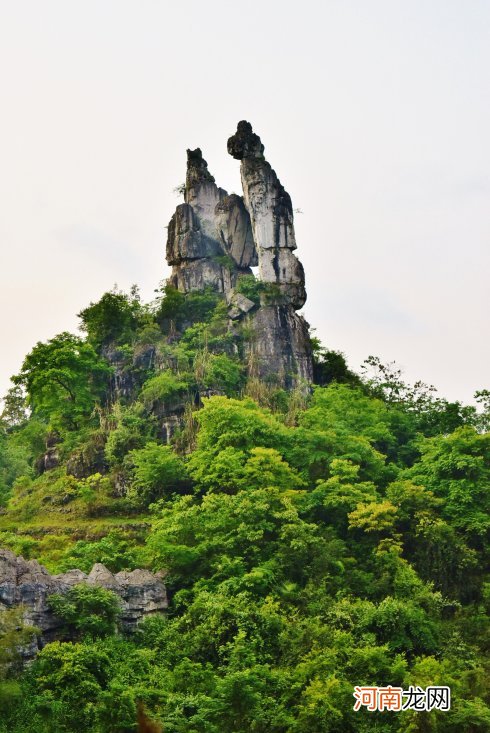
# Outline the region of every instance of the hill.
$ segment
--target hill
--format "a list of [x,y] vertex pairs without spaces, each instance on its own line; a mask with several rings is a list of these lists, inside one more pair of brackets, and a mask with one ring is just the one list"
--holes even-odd
[[[366,731],[490,731],[488,700],[488,547],[490,459],[488,392],[480,392],[481,410],[446,401],[424,384],[405,385],[397,368],[370,357],[361,376],[350,371],[342,354],[321,347],[297,311],[305,301],[304,273],[295,253],[292,201],[264,156],[261,140],[244,121],[227,145],[242,167],[243,197],[218,189],[199,150],[189,152],[184,198],[168,227],[167,257],[174,271],[152,304],[142,304],[137,292],[110,291],[79,313],[83,336],[64,333],[31,349],[4,402],[0,435],[0,546],[44,565],[50,573],[87,572],[98,562],[114,574],[137,569],[164,573],[170,607],[129,631],[121,624],[119,603],[109,587],[59,586],[49,601],[63,629],[60,639],[47,644],[26,669],[16,653],[28,646],[35,631],[22,623],[22,608],[0,611],[0,730],[12,733],[47,731],[125,733],[154,729],[172,733],[298,733]],[[356,685],[403,688],[451,687],[451,710],[354,711]]]

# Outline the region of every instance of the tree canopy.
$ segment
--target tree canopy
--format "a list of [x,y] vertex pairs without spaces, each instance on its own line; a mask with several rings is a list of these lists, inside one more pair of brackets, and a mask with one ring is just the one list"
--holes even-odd
[[[120,604],[112,592],[81,583],[49,599],[63,627],[58,640],[47,643],[30,666],[21,668],[19,653],[34,631],[23,625],[20,610],[0,612],[0,733],[143,733],[252,733],[483,733],[490,730],[488,643],[489,578],[488,561],[490,451],[488,390],[479,390],[477,406],[448,402],[424,383],[406,384],[398,367],[370,356],[361,375],[353,374],[341,352],[326,350],[314,339],[316,385],[288,392],[253,376],[239,342],[231,340],[226,305],[213,291],[186,296],[166,285],[151,305],[142,305],[136,291],[126,294],[113,290],[80,312],[84,336],[63,333],[31,349],[5,400],[0,425],[0,545],[40,562],[55,574],[76,567],[86,572],[98,561],[114,572],[142,568],[164,572],[170,603],[167,613],[149,615],[133,635],[118,627]],[[353,710],[355,685],[451,686],[452,703],[450,711],[384,713]],[[248,298],[258,298],[261,290],[248,278],[240,286]]]

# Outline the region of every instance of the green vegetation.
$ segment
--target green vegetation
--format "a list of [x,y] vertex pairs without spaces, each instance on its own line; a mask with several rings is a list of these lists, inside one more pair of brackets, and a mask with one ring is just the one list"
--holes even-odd
[[116,290],[104,294],[98,303],[92,303],[78,314],[81,320],[81,327],[87,334],[88,341],[97,349],[113,343],[127,343],[135,334],[139,325],[144,323],[144,310],[141,306],[137,289],[133,288],[129,296]]
[[106,392],[110,368],[97,354],[90,344],[77,337],[67,333],[63,333],[45,343],[38,343],[25,359],[20,373],[13,380],[15,384],[24,388],[27,394],[27,404],[31,409],[34,416],[46,421],[52,428],[62,430],[78,430],[90,417],[96,402],[102,400]]
[[[49,601],[63,621],[72,641],[49,643],[24,671],[18,663],[18,651],[34,631],[23,626],[18,611],[0,612],[0,733],[130,733],[162,727],[165,733],[457,733],[490,731],[488,643],[490,591],[488,560],[490,449],[488,391],[478,393],[480,409],[446,401],[425,384],[406,385],[398,368],[370,356],[361,375],[354,375],[339,352],[325,350],[314,338],[316,386],[309,395],[300,389],[289,393],[247,375],[239,337],[230,335],[225,305],[214,292],[184,295],[167,285],[152,305],[142,305],[135,289],[128,295],[112,290],[80,313],[85,338],[64,333],[32,349],[5,400],[0,422],[0,545],[61,573],[76,566],[87,573],[95,562],[103,562],[112,572],[139,567],[165,571],[171,606],[165,615],[151,617],[130,637],[118,628],[119,601],[111,592],[81,584]],[[354,685],[450,685],[453,703],[450,712],[354,713]],[[271,296],[243,277],[239,290],[253,300]],[[177,415],[179,428],[170,434],[165,425]]]
[[90,637],[94,638],[106,636],[114,633],[116,629],[116,623],[119,613],[119,600],[115,594],[101,587],[94,587],[84,584],[74,585],[66,594],[54,594],[49,597],[49,604],[55,613],[64,623],[67,631],[72,633],[75,638],[82,637]]

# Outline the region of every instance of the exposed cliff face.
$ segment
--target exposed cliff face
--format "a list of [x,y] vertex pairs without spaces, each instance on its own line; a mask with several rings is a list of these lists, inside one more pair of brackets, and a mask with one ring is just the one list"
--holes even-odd
[[186,293],[211,287],[219,292],[226,294],[235,286],[238,277],[242,274],[251,274],[250,265],[254,263],[254,250],[249,216],[240,197],[231,195],[217,186],[208,170],[200,149],[187,151],[187,169],[185,193],[185,203],[179,205],[169,224],[166,255],[167,261],[173,268],[170,282],[182,292]]
[[[238,124],[237,132],[228,141],[228,152],[241,162],[241,174],[244,196],[230,195],[217,186],[199,149],[187,151],[187,170],[184,203],[179,205],[168,226],[167,261],[173,266],[170,283],[185,293],[210,287],[224,295],[228,304],[230,321],[234,322],[234,331],[243,322],[252,336],[244,340],[244,350],[259,377],[274,379],[280,385],[289,388],[301,382],[310,383],[313,378],[312,360],[308,324],[295,311],[304,305],[306,296],[303,266],[293,252],[296,246],[291,198],[264,156],[264,147],[248,122],[243,121]],[[250,268],[258,266],[262,287],[261,302],[259,306],[236,290],[240,277],[253,274]]]
[[226,196],[219,201],[215,208],[216,224],[220,242],[224,252],[234,260],[239,268],[244,270],[258,265],[258,259],[252,234],[250,218],[242,198],[234,193]]
[[308,383],[312,383],[312,365],[308,326],[307,322],[287,305],[263,305],[249,316],[252,334],[250,340],[245,343],[245,351],[258,375],[287,389],[291,389],[301,381]]
[[63,638],[61,621],[51,611],[48,600],[49,596],[56,593],[65,593],[74,585],[82,582],[91,585],[101,586],[111,590],[119,596],[121,605],[121,625],[130,632],[147,615],[165,610],[168,605],[166,590],[161,575],[152,573],[146,570],[123,571],[113,575],[104,565],[96,564],[88,575],[77,569],[58,575],[50,575],[46,569],[35,560],[28,561],[7,550],[0,550],[0,611],[19,606],[23,607],[25,623],[38,627],[40,631],[38,638],[29,649],[23,650],[26,658],[33,657],[37,651],[47,643]]
[[304,273],[302,265],[293,253],[297,246],[295,238],[292,203],[289,195],[285,190],[274,171],[263,155],[264,147],[249,122],[243,121],[238,124],[237,133],[228,139],[228,152],[235,158],[241,160],[241,175],[245,205],[250,214],[254,240],[258,255],[259,277],[265,283],[272,283],[278,286],[283,297],[283,303],[291,305],[295,309],[301,308],[306,300]]

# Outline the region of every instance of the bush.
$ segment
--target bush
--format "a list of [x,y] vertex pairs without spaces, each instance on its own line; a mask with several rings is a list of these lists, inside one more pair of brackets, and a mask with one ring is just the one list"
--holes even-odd
[[105,293],[98,302],[92,303],[78,314],[82,322],[82,330],[86,331],[90,342],[98,349],[112,342],[123,344],[128,343],[134,335],[143,311],[137,293],[134,288],[130,296],[126,294],[115,290]]
[[131,471],[134,478],[133,487],[139,500],[145,503],[149,503],[161,497],[186,488],[189,484],[189,478],[183,461],[174,453],[170,447],[149,442],[143,449],[131,451],[128,457],[128,463],[132,466]]
[[203,382],[204,386],[208,389],[212,388],[224,391],[227,396],[231,396],[237,393],[243,380],[243,374],[244,370],[240,364],[224,354],[210,354],[206,364]]
[[96,541],[79,540],[70,548],[63,559],[62,565],[64,570],[76,567],[85,572],[89,572],[95,563],[101,563],[114,573],[124,570],[131,570],[141,566],[141,560],[138,556],[138,548],[129,540],[128,536],[117,530],[112,530],[109,534]]
[[152,408],[155,402],[160,401],[164,402],[173,400],[186,392],[188,388],[188,382],[170,371],[163,371],[146,381],[141,391],[141,398],[144,404],[148,408]]
[[94,638],[106,636],[114,633],[120,612],[120,603],[118,597],[111,591],[104,588],[81,583],[74,586],[65,594],[54,594],[49,597],[49,604],[53,611],[65,623],[67,631],[81,637],[86,635]]
[[172,286],[167,284],[162,290],[163,294],[158,303],[154,318],[162,328],[169,328],[171,321],[180,330],[183,326],[198,322],[208,321],[215,307],[220,300],[220,296],[211,288],[207,288],[203,291],[189,293],[185,295]]
[[114,466],[121,465],[126,454],[131,450],[143,446],[152,428],[151,421],[148,421],[143,415],[143,407],[140,403],[127,408],[117,405],[114,412],[114,416],[117,422],[116,427],[109,433],[105,447],[105,457],[110,466]]
[[260,304],[260,294],[263,289],[263,283],[253,275],[244,275],[239,278],[237,282],[236,289],[237,292],[243,295],[258,305]]

